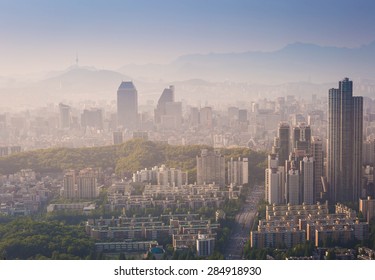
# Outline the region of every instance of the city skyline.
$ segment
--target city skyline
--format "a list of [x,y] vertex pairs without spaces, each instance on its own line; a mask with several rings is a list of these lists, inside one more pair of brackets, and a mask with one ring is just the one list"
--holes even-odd
[[[287,1],[271,0],[107,0],[50,1],[46,0],[0,0],[0,62],[0,259],[90,259],[103,260],[152,259],[175,260],[206,259],[210,260],[297,259],[321,260],[330,259],[375,259],[375,72],[375,2],[371,0],[291,0]],[[228,268],[237,275],[245,275],[245,267],[212,267],[214,275],[229,275]]]

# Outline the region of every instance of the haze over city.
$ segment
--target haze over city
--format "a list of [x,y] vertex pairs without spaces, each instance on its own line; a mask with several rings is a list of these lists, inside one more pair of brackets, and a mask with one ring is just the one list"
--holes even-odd
[[[137,259],[210,259],[214,260],[269,259],[375,259],[375,46],[375,2],[369,0],[291,1],[263,0],[169,0],[151,1],[109,0],[49,1],[45,0],[15,1],[0,0],[0,129],[0,259]],[[215,274],[260,275],[262,271],[232,267],[229,271],[213,270]],[[128,273],[120,267],[114,274]]]

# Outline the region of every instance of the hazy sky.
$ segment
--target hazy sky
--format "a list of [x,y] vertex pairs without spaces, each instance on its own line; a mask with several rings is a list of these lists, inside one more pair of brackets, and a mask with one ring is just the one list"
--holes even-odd
[[192,53],[227,52],[240,52],[252,50],[273,51],[295,41],[333,46],[355,47],[375,41],[375,1],[371,0],[180,0],[18,0],[0,0],[0,76],[4,76],[63,69],[74,63],[77,51],[81,65],[92,65],[99,68],[114,69],[130,63],[168,63],[180,55]]

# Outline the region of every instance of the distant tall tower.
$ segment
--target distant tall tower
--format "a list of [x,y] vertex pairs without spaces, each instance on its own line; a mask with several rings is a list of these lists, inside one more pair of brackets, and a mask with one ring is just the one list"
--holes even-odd
[[158,101],[157,107],[154,112],[155,123],[160,123],[161,121],[161,117],[167,114],[166,109],[166,104],[169,102],[174,102],[174,86],[170,86],[169,88],[165,88],[162,93]]
[[331,203],[342,202],[355,202],[359,199],[361,183],[362,161],[363,127],[363,97],[353,97],[353,88],[352,81],[346,78],[339,82],[339,89],[329,89],[328,120],[328,136],[327,159],[327,179],[329,186],[329,197]]
[[71,124],[71,107],[62,103],[59,103],[59,126],[64,129],[66,128],[70,128]]
[[122,82],[117,92],[117,118],[118,126],[122,126],[122,128],[127,129],[134,130],[137,128],[138,118],[138,96],[137,91],[132,81],[127,82]]

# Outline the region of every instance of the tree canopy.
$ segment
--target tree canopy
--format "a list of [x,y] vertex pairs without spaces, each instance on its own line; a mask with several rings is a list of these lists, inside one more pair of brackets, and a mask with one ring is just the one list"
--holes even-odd
[[[174,146],[163,143],[134,139],[118,145],[88,148],[53,148],[19,153],[5,157],[0,158],[0,174],[10,174],[15,173],[22,169],[30,168],[37,172],[60,172],[66,169],[81,169],[87,167],[92,167],[105,169],[112,168],[118,174],[129,176],[138,170],[146,168],[150,168],[157,165],[165,164],[169,167],[179,168],[189,172],[189,181],[192,183],[195,178],[196,170],[196,156],[200,154],[201,148],[212,149],[211,147],[200,145],[178,146]],[[264,171],[266,159],[266,154],[261,152],[256,152],[246,148],[233,148],[220,150],[226,159],[242,157],[249,157],[249,167],[250,181],[262,181],[264,176]]]
[[89,258],[94,255],[94,242],[86,235],[82,226],[74,226],[66,225],[52,221],[36,221],[29,218],[19,218],[8,223],[0,224],[0,259],[84,259]]

